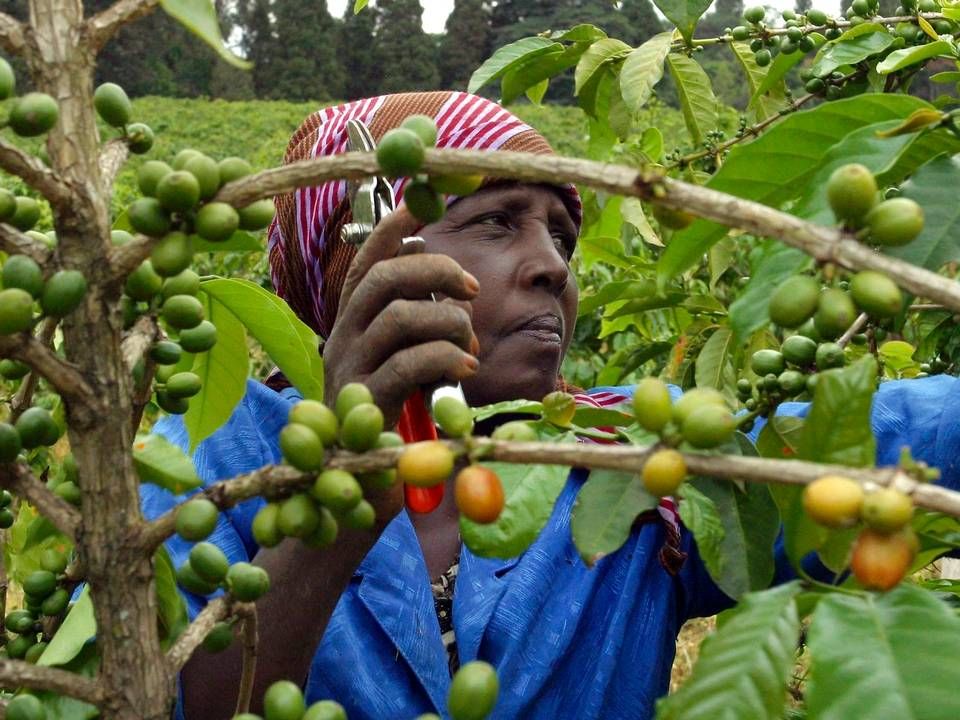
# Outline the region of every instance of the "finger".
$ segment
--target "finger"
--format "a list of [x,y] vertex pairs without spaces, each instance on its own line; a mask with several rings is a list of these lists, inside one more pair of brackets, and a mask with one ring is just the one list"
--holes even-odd
[[473,276],[466,272],[449,256],[437,254],[425,254],[412,256],[402,256],[378,262],[365,276],[351,298],[340,320],[354,329],[365,329],[382,310],[394,299],[405,299],[420,300],[430,298],[435,292],[460,300],[473,299],[479,290],[479,284]]
[[372,369],[378,367],[392,355],[401,349],[436,340],[449,340],[471,354],[475,344],[470,315],[462,308],[450,303],[438,303],[428,300],[418,301],[399,299],[391,302],[374,318],[361,340],[362,346],[370,349],[368,360]]
[[395,353],[375,372],[368,377],[367,383],[377,402],[399,407],[418,387],[444,381],[459,382],[475,374],[478,367],[478,361],[451,342],[440,340],[414,346]]
[[423,225],[402,205],[385,217],[377,226],[366,241],[361,245],[349,268],[341,293],[339,308],[345,308],[353,293],[363,278],[379,261],[395,257],[400,249],[403,238],[414,234]]

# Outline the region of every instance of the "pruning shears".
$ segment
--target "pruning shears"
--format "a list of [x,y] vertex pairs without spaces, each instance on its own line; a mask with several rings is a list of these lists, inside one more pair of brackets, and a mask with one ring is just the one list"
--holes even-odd
[[[352,211],[352,221],[341,229],[341,241],[359,246],[368,238],[380,221],[396,209],[396,200],[392,187],[385,177],[374,176],[348,182],[348,194]],[[433,418],[433,408],[441,397],[452,396],[465,403],[463,391],[459,384],[444,384],[418,390],[405,403],[398,430],[406,442],[413,442],[438,439],[437,426]],[[404,491],[406,506],[414,512],[427,513],[437,508],[443,499],[445,485],[441,484],[430,488],[421,488],[405,485]],[[367,126],[361,120],[349,120],[347,126],[349,151],[375,152],[376,144]],[[404,238],[400,254],[423,253],[425,244],[421,237]]]

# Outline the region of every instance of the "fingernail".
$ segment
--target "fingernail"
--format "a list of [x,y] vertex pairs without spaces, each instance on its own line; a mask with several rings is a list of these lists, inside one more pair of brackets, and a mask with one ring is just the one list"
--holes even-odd
[[471,337],[470,350],[471,356],[478,357],[480,352],[480,347],[478,339],[475,334]]
[[464,283],[466,288],[470,291],[475,294],[479,292],[480,288],[479,282],[477,280],[473,275],[468,272],[464,271]]
[[475,373],[479,366],[479,362],[477,358],[471,355],[465,355],[463,360],[463,364],[466,370],[471,374]]

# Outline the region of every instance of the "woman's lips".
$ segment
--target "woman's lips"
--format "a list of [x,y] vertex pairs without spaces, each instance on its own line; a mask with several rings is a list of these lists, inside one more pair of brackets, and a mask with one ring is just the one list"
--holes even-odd
[[542,314],[529,319],[516,328],[515,332],[535,339],[541,342],[557,345],[561,345],[562,339],[563,327],[561,319],[557,316],[552,314]]

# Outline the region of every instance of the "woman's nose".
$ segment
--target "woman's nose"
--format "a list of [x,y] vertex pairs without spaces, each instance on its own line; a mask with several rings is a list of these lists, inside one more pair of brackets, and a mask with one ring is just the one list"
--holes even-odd
[[550,230],[537,222],[537,227],[525,232],[521,245],[523,256],[519,265],[520,281],[527,288],[541,288],[556,296],[562,294],[569,280],[569,267],[565,259],[558,250]]

